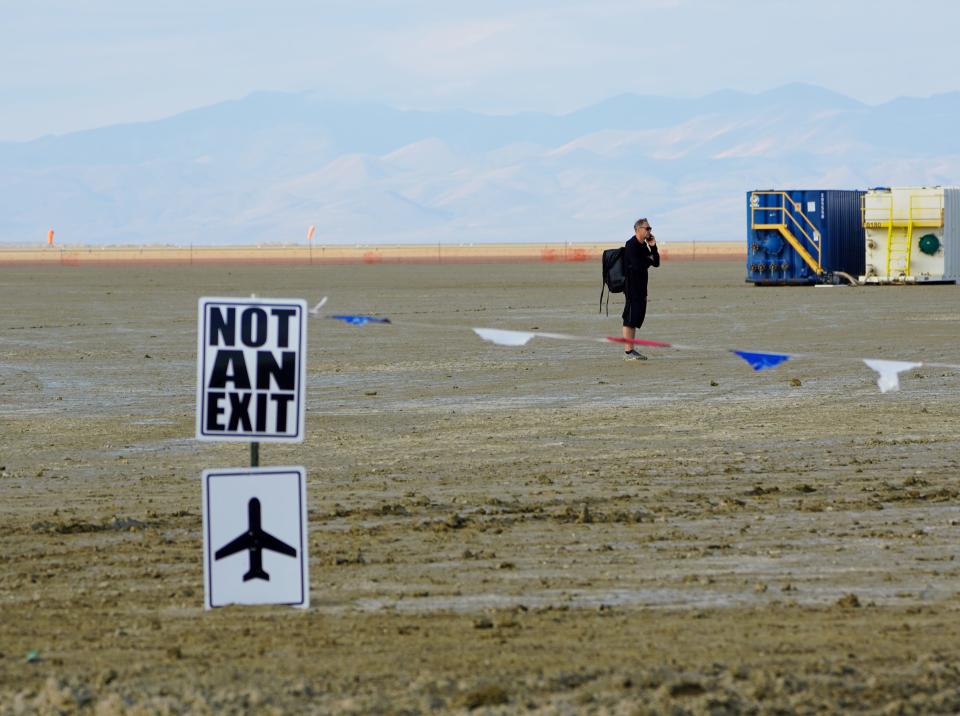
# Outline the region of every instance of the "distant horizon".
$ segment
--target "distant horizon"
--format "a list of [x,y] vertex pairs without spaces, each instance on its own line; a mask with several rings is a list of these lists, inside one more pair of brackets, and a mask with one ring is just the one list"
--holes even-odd
[[[488,248],[500,246],[566,246],[573,248],[580,246],[604,246],[622,244],[629,238],[628,231],[622,238],[615,238],[608,241],[539,241],[509,240],[464,242],[442,241],[429,243],[415,242],[377,242],[371,243],[350,241],[318,243],[306,241],[278,241],[240,242],[229,244],[151,242],[145,243],[92,243],[56,242],[49,246],[45,240],[34,242],[0,242],[0,249],[19,250],[44,250],[71,249],[122,250],[150,248],[183,250],[200,249],[222,250],[263,248],[270,249],[322,249],[327,248],[339,250],[377,248],[398,248],[407,249],[420,248],[431,249],[439,247],[462,248]],[[724,244],[741,243],[742,237],[730,238],[702,238],[687,240],[658,239],[658,243],[665,248],[672,245],[713,244]]]
[[[144,246],[41,246],[9,247],[0,245],[0,269],[30,266],[65,267],[92,266],[172,266],[234,264],[338,265],[417,264],[447,264],[470,263],[482,264],[525,263],[589,264],[595,268],[603,252],[624,242],[577,244],[547,243],[509,243],[417,245],[332,245],[317,247],[306,245],[252,245],[179,247],[168,245]],[[746,248],[741,241],[702,242],[677,242],[661,246],[663,261],[746,261]]]

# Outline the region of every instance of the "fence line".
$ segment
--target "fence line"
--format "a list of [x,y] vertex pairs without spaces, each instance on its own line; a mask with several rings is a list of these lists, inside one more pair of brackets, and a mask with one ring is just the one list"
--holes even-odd
[[[424,245],[314,246],[310,245],[212,246],[118,246],[0,247],[0,266],[35,265],[65,266],[125,264],[159,265],[208,264],[302,264],[311,265],[414,263],[418,264],[532,262],[561,263],[598,262],[602,251],[617,244],[613,243],[601,244],[488,244],[458,245],[438,244]],[[666,261],[746,260],[746,247],[740,242],[702,242],[674,242],[661,246],[661,256]]]

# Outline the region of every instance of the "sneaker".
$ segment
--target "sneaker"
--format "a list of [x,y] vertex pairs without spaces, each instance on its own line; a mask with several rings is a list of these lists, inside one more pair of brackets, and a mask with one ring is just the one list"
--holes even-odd
[[625,352],[624,359],[628,361],[635,360],[647,360],[646,356],[640,353],[635,350],[628,351],[630,352]]

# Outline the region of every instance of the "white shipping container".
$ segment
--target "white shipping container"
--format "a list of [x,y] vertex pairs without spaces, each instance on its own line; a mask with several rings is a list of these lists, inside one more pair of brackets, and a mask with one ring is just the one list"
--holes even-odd
[[960,189],[949,187],[896,187],[869,190],[863,197],[862,218],[865,233],[865,273],[859,280],[866,283],[955,283],[960,277]]

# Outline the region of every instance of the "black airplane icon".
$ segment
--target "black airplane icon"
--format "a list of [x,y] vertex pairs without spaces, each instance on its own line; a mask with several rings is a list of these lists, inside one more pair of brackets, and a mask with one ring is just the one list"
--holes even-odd
[[269,574],[262,569],[262,550],[265,549],[294,557],[297,555],[297,550],[261,529],[261,512],[259,499],[251,498],[248,504],[248,530],[215,552],[215,559],[218,560],[244,550],[249,550],[249,569],[243,577],[243,581],[248,581],[252,579],[262,579],[269,582]]

